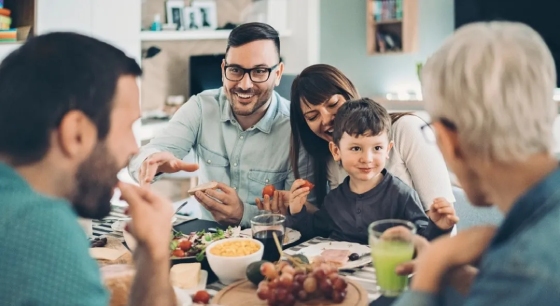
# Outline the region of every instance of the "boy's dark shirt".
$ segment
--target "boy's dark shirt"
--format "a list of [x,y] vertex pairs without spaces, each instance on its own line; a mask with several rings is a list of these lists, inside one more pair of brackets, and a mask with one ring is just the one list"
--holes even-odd
[[416,191],[383,169],[382,173],[383,179],[376,187],[362,194],[357,194],[351,191],[349,185],[349,177],[337,188],[329,192],[320,210],[312,214],[308,213],[305,208],[299,213],[288,217],[285,225],[301,232],[303,239],[309,239],[318,236],[325,237],[340,241],[345,241],[368,244],[368,227],[372,222],[385,219],[398,219],[410,221],[416,225],[418,234],[430,240],[449,232],[452,230],[441,230],[428,218],[423,209]]

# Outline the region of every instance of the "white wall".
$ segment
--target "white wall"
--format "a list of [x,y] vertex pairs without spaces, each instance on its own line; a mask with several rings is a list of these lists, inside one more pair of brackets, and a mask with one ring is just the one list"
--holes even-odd
[[288,28],[291,32],[290,36],[281,39],[281,51],[285,64],[285,73],[296,74],[308,66],[319,62],[320,12],[320,0],[288,0],[287,16],[288,20]]
[[3,44],[0,44],[0,61],[2,60],[9,54],[20,46],[22,44],[14,43],[7,43]]
[[78,0],[37,0],[37,20],[36,33],[41,34],[54,31],[70,31],[92,36],[99,39],[113,44],[121,49],[130,56],[140,61],[141,52],[140,41],[140,23],[141,17],[140,13],[141,5],[141,0]]
[[[134,58],[140,63],[141,57],[140,25],[141,21],[141,0],[37,0],[36,15],[37,20],[36,33],[41,34],[56,31],[70,31],[88,35],[112,44],[119,48],[128,55]],[[119,178],[124,181],[133,182],[126,171],[120,171]],[[140,120],[132,127],[137,138],[139,144]]]
[[93,3],[92,0],[82,0],[78,1],[68,0],[37,0],[36,5],[36,34],[42,34],[53,31],[72,31],[87,35],[91,35],[92,16],[91,12]]

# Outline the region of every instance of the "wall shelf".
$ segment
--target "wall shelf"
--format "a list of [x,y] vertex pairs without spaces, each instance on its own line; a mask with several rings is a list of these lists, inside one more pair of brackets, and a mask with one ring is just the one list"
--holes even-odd
[[391,24],[398,24],[403,22],[402,20],[396,19],[391,19],[389,20],[376,21],[375,23],[376,25]]
[[370,55],[395,54],[408,53],[417,51],[418,41],[418,0],[366,0],[366,31],[367,53]]
[[[172,41],[195,40],[212,40],[227,39],[232,30],[199,30],[197,31],[143,31],[139,34],[142,41]],[[285,30],[287,31],[279,31],[280,37],[286,37],[291,35],[291,31]]]

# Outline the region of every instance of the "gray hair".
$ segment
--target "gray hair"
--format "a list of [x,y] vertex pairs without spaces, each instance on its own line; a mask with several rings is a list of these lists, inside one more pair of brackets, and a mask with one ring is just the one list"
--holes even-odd
[[553,100],[553,93],[556,86],[556,72],[553,58],[544,41],[536,31],[524,24],[509,22],[480,22],[466,25],[457,30],[427,62],[422,71],[421,79],[424,99],[428,113],[435,120],[444,118],[455,124],[461,145],[465,152],[485,161],[509,162],[525,160],[532,154],[550,152],[554,144],[552,128],[557,112],[556,104]]

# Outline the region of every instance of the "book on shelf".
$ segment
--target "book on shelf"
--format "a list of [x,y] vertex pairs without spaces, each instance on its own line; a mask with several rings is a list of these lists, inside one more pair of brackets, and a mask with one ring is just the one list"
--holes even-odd
[[6,30],[0,30],[0,42],[16,42],[17,40],[17,29],[10,29]]
[[373,3],[372,8],[373,12],[372,13],[375,21],[398,20],[402,20],[403,16],[403,0],[371,0]]
[[0,8],[0,14],[1,16],[5,16],[10,17],[11,13],[11,10],[10,10],[6,8]]
[[389,33],[386,33],[379,31],[376,34],[377,52],[381,53],[390,52],[398,52],[402,51],[401,42],[400,38],[396,36]]
[[0,15],[0,30],[6,30],[10,29],[12,22],[12,21],[11,17],[7,17],[7,16]]

